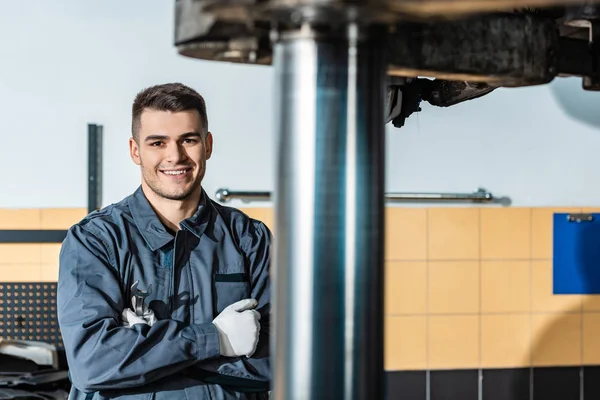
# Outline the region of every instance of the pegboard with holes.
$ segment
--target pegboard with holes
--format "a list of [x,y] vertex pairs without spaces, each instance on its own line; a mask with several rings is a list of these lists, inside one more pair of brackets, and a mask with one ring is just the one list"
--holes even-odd
[[0,337],[16,340],[35,340],[52,344],[62,349],[63,345],[58,323],[57,315],[56,292],[57,284],[52,282],[3,283],[3,281],[0,285]]

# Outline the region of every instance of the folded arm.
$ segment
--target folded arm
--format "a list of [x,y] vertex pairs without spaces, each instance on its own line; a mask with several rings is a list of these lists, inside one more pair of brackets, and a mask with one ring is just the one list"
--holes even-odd
[[199,361],[219,358],[219,342],[217,328],[211,323],[191,325],[168,319],[158,321],[152,325],[137,324],[130,328],[122,326],[121,313],[126,306],[123,296],[116,262],[110,249],[99,237],[80,225],[70,228],[61,248],[57,295],[58,317],[73,385],[84,392],[137,387],[178,372]]
[[[271,233],[263,223],[254,220],[247,228],[240,246],[247,260],[251,288],[250,293],[250,298],[255,299],[258,303],[255,309],[261,314],[259,339],[256,350],[251,357],[223,357],[217,360],[210,360],[199,362],[196,366],[203,369],[214,371],[221,375],[255,381],[261,381],[268,386],[271,380],[270,347],[271,288],[269,273],[271,262]],[[221,381],[216,377],[211,382],[222,383],[228,385],[245,387],[246,383],[243,380],[237,383],[228,379]]]

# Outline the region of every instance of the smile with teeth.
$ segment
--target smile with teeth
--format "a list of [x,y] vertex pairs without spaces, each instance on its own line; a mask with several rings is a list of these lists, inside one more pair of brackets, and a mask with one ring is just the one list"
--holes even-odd
[[183,169],[179,170],[166,170],[160,171],[167,175],[177,176],[178,175],[182,175],[190,171],[190,169]]

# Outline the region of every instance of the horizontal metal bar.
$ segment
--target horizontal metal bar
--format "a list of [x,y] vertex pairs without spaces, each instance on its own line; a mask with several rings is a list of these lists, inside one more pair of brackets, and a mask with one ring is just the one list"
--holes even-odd
[[0,243],[62,243],[67,234],[67,230],[0,230]]
[[[481,188],[472,193],[385,193],[385,200],[390,202],[405,201],[427,201],[434,202],[438,201],[451,202],[455,202],[466,201],[482,203],[487,202],[493,202],[494,198],[493,194]],[[244,202],[259,201],[267,201],[271,199],[271,192],[235,191],[231,191],[228,189],[222,188],[217,190],[215,195],[217,200],[224,203],[234,199],[238,199]]]
[[484,202],[491,202],[495,199],[492,194],[483,189],[479,189],[472,193],[385,193],[385,200],[396,201],[451,201],[461,201]]
[[224,203],[229,201],[233,199],[239,199],[245,202],[256,201],[266,201],[270,200],[271,194],[270,192],[261,192],[239,191],[231,191],[228,189],[218,189],[215,194],[217,200]]

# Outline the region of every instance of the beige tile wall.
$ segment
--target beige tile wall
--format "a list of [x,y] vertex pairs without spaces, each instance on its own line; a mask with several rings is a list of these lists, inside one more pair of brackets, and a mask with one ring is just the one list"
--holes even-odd
[[552,217],[554,212],[583,212],[600,210],[572,208],[549,209],[545,208],[433,208],[429,209],[387,208],[386,259],[386,370],[416,369],[495,368],[533,366],[600,364],[600,347],[596,338],[600,337],[600,296],[557,296],[552,294]]
[[[56,282],[58,275],[58,254],[60,250],[60,244],[8,244],[0,243],[0,282]],[[46,229],[50,230],[59,229],[67,229],[87,214],[87,209],[0,209],[0,229]]]
[[[387,370],[478,368],[563,365],[600,364],[600,296],[556,296],[552,294],[552,216],[554,212],[586,212],[600,209],[555,208],[419,208],[388,207],[386,215],[385,348],[385,366]],[[0,244],[0,281],[56,281],[59,244]],[[86,215],[86,209],[38,209],[34,210],[0,210],[0,229],[65,229]],[[273,210],[269,208],[246,208],[248,214],[263,221],[274,231]]]

